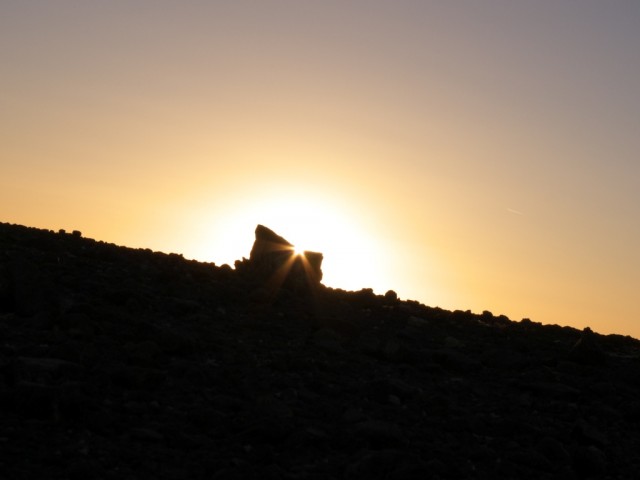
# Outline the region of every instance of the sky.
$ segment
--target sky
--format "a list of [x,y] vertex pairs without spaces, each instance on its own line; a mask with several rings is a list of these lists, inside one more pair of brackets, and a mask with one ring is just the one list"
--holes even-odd
[[186,257],[221,264],[249,256],[255,226],[261,222],[300,247],[324,252],[324,284],[338,288],[395,290],[401,298],[453,310],[489,311],[510,317],[640,337],[640,3],[635,0],[459,0],[443,1],[393,0],[238,0],[230,1],[8,0],[0,3],[0,221],[50,229],[82,230],[84,236],[128,246],[180,253]]

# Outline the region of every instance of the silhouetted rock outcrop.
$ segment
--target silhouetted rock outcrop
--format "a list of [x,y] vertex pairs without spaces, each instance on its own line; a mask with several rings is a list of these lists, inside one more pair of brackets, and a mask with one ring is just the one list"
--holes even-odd
[[278,235],[270,229],[262,225],[257,225],[255,232],[255,240],[250,255],[250,260],[255,263],[271,263],[270,268],[274,269],[278,267],[283,261],[281,257],[289,258],[294,250],[294,245],[289,242],[282,237]]
[[275,295],[283,288],[289,288],[298,293],[317,289],[322,277],[321,265],[323,258],[322,253],[305,251],[301,254],[295,254],[294,245],[263,225],[258,225],[255,231],[255,240],[250,254],[249,261],[242,264],[235,264],[246,271],[266,289],[271,296]]
[[[366,288],[354,293],[328,288],[317,282],[312,303],[307,291],[284,283],[278,301],[266,302],[254,294],[279,263],[264,245],[255,247],[250,259],[238,262],[236,270],[184,259],[181,255],[120,247],[75,235],[0,224],[0,479],[30,479],[299,479],[468,479],[522,478],[537,479],[636,478],[640,465],[640,342],[634,339],[524,320],[518,323],[489,312],[449,311],[399,299],[392,291],[380,296]],[[260,228],[259,238],[287,247],[287,241]]]

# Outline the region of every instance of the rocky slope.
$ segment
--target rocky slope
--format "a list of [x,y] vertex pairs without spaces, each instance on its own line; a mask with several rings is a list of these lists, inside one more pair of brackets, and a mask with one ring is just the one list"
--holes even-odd
[[327,288],[318,283],[281,282],[276,290],[265,288],[264,270],[252,259],[238,262],[236,269],[186,260],[178,255],[131,249],[83,238],[79,233],[50,232],[0,223],[0,479],[293,479],[636,478],[640,468],[640,341],[525,320],[517,322],[489,313],[452,312],[397,299],[392,291],[381,297],[368,290],[348,292]]

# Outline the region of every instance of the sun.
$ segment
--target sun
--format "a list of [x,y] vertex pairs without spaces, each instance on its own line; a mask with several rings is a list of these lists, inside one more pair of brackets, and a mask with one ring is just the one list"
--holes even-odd
[[385,257],[385,250],[361,214],[353,209],[353,202],[341,201],[334,197],[328,197],[298,190],[294,192],[280,191],[258,195],[253,199],[244,199],[240,205],[226,205],[227,211],[208,220],[210,229],[206,239],[201,239],[210,253],[208,259],[218,264],[225,263],[232,265],[234,261],[248,256],[254,240],[253,235],[256,225],[261,224],[271,229],[293,244],[292,250],[295,255],[304,255],[305,251],[323,253],[323,285],[348,290],[372,288],[377,292],[382,293],[391,287]]

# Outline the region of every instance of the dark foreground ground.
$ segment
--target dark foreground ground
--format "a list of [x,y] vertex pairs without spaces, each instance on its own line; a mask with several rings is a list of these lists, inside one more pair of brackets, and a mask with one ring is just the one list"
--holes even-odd
[[609,336],[493,316],[443,310],[362,291],[346,292],[320,287],[314,292],[281,291],[277,299],[265,302],[254,280],[232,269],[185,260],[179,256],[118,247],[73,235],[0,224],[0,479],[305,479],[612,478],[633,479],[640,475],[640,342],[629,337]]

